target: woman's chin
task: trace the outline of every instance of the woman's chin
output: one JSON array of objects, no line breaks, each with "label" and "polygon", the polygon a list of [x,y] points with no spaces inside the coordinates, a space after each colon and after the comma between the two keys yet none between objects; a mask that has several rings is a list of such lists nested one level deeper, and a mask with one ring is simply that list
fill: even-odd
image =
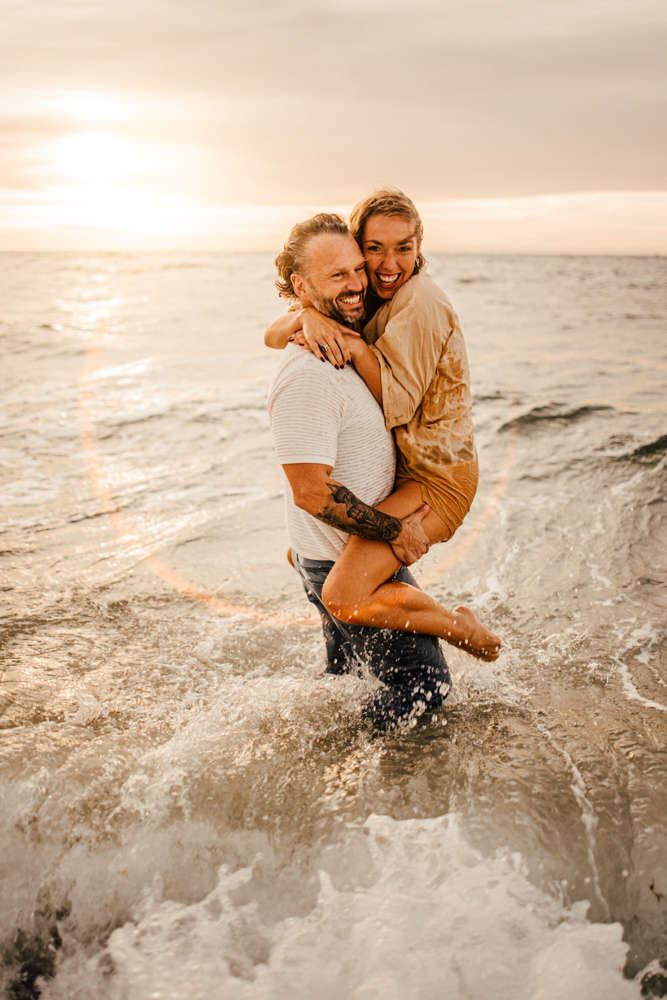
[{"label": "woman's chin", "polygon": [[376,279],[371,282],[373,290],[376,296],[386,301],[391,299],[405,282],[406,279],[401,280],[400,278],[395,284],[388,286],[383,285]]},{"label": "woman's chin", "polygon": [[400,286],[400,282],[395,285],[390,287],[386,287],[373,283],[373,289],[377,297],[387,301],[393,297]]}]

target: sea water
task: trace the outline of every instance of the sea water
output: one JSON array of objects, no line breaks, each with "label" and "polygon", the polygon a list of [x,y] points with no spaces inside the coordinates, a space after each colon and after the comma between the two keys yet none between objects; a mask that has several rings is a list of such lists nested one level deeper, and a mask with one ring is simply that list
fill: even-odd
[{"label": "sea water", "polygon": [[617,1000],[662,994],[667,952],[667,521],[667,412],[666,261],[659,258],[430,256],[430,268],[460,314],[471,362],[481,480],[473,509],[452,542],[436,547],[416,569],[423,585],[449,608],[463,602],[504,639],[501,659],[488,665],[446,646],[455,689],[444,708],[404,732],[373,737],[360,722],[360,707],[371,680],[321,676],[325,657],[317,623],[285,555],[282,478],[272,447],[264,401],[280,356],[262,346],[263,327],[282,309],[266,254],[2,254],[2,414],[0,420],[3,670],[0,692],[0,941],[5,996],[57,1000],[256,1000],[443,1000]]}]

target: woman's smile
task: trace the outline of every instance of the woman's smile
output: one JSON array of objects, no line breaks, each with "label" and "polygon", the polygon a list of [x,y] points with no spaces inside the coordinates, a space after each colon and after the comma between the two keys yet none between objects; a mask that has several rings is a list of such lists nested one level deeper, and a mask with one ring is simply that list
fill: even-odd
[{"label": "woman's smile", "polygon": [[401,276],[400,272],[392,275],[388,275],[380,272],[376,272],[378,281],[384,288],[393,288],[399,280]]}]

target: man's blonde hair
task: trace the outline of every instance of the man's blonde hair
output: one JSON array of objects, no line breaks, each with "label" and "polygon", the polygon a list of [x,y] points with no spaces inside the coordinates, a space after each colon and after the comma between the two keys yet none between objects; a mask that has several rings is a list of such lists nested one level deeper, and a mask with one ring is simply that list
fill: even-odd
[{"label": "man's blonde hair", "polygon": [[294,225],[285,243],[284,248],[274,262],[279,275],[275,283],[281,297],[297,299],[291,280],[292,274],[304,275],[306,270],[308,245],[314,237],[321,234],[349,236],[350,231],[343,216],[337,214],[321,213],[309,219]]},{"label": "man's blonde hair", "polygon": [[[376,189],[353,208],[350,217],[350,229],[363,252],[363,242],[366,223],[373,215],[396,216],[404,218],[414,224],[414,235],[420,245],[423,237],[423,225],[417,209],[411,199],[397,188],[388,187]],[[420,251],[415,264],[414,274],[418,273],[427,262]]]}]

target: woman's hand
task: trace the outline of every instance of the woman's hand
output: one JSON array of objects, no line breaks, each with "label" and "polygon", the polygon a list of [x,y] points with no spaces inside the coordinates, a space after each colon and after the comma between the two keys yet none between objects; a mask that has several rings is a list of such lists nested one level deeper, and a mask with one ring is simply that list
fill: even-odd
[{"label": "woman's hand", "polygon": [[310,350],[318,358],[323,361],[327,360],[338,370],[351,362],[351,354],[347,339],[351,337],[360,339],[360,335],[332,319],[325,316],[312,307],[307,307],[301,312],[302,329],[293,335],[291,341]]}]

